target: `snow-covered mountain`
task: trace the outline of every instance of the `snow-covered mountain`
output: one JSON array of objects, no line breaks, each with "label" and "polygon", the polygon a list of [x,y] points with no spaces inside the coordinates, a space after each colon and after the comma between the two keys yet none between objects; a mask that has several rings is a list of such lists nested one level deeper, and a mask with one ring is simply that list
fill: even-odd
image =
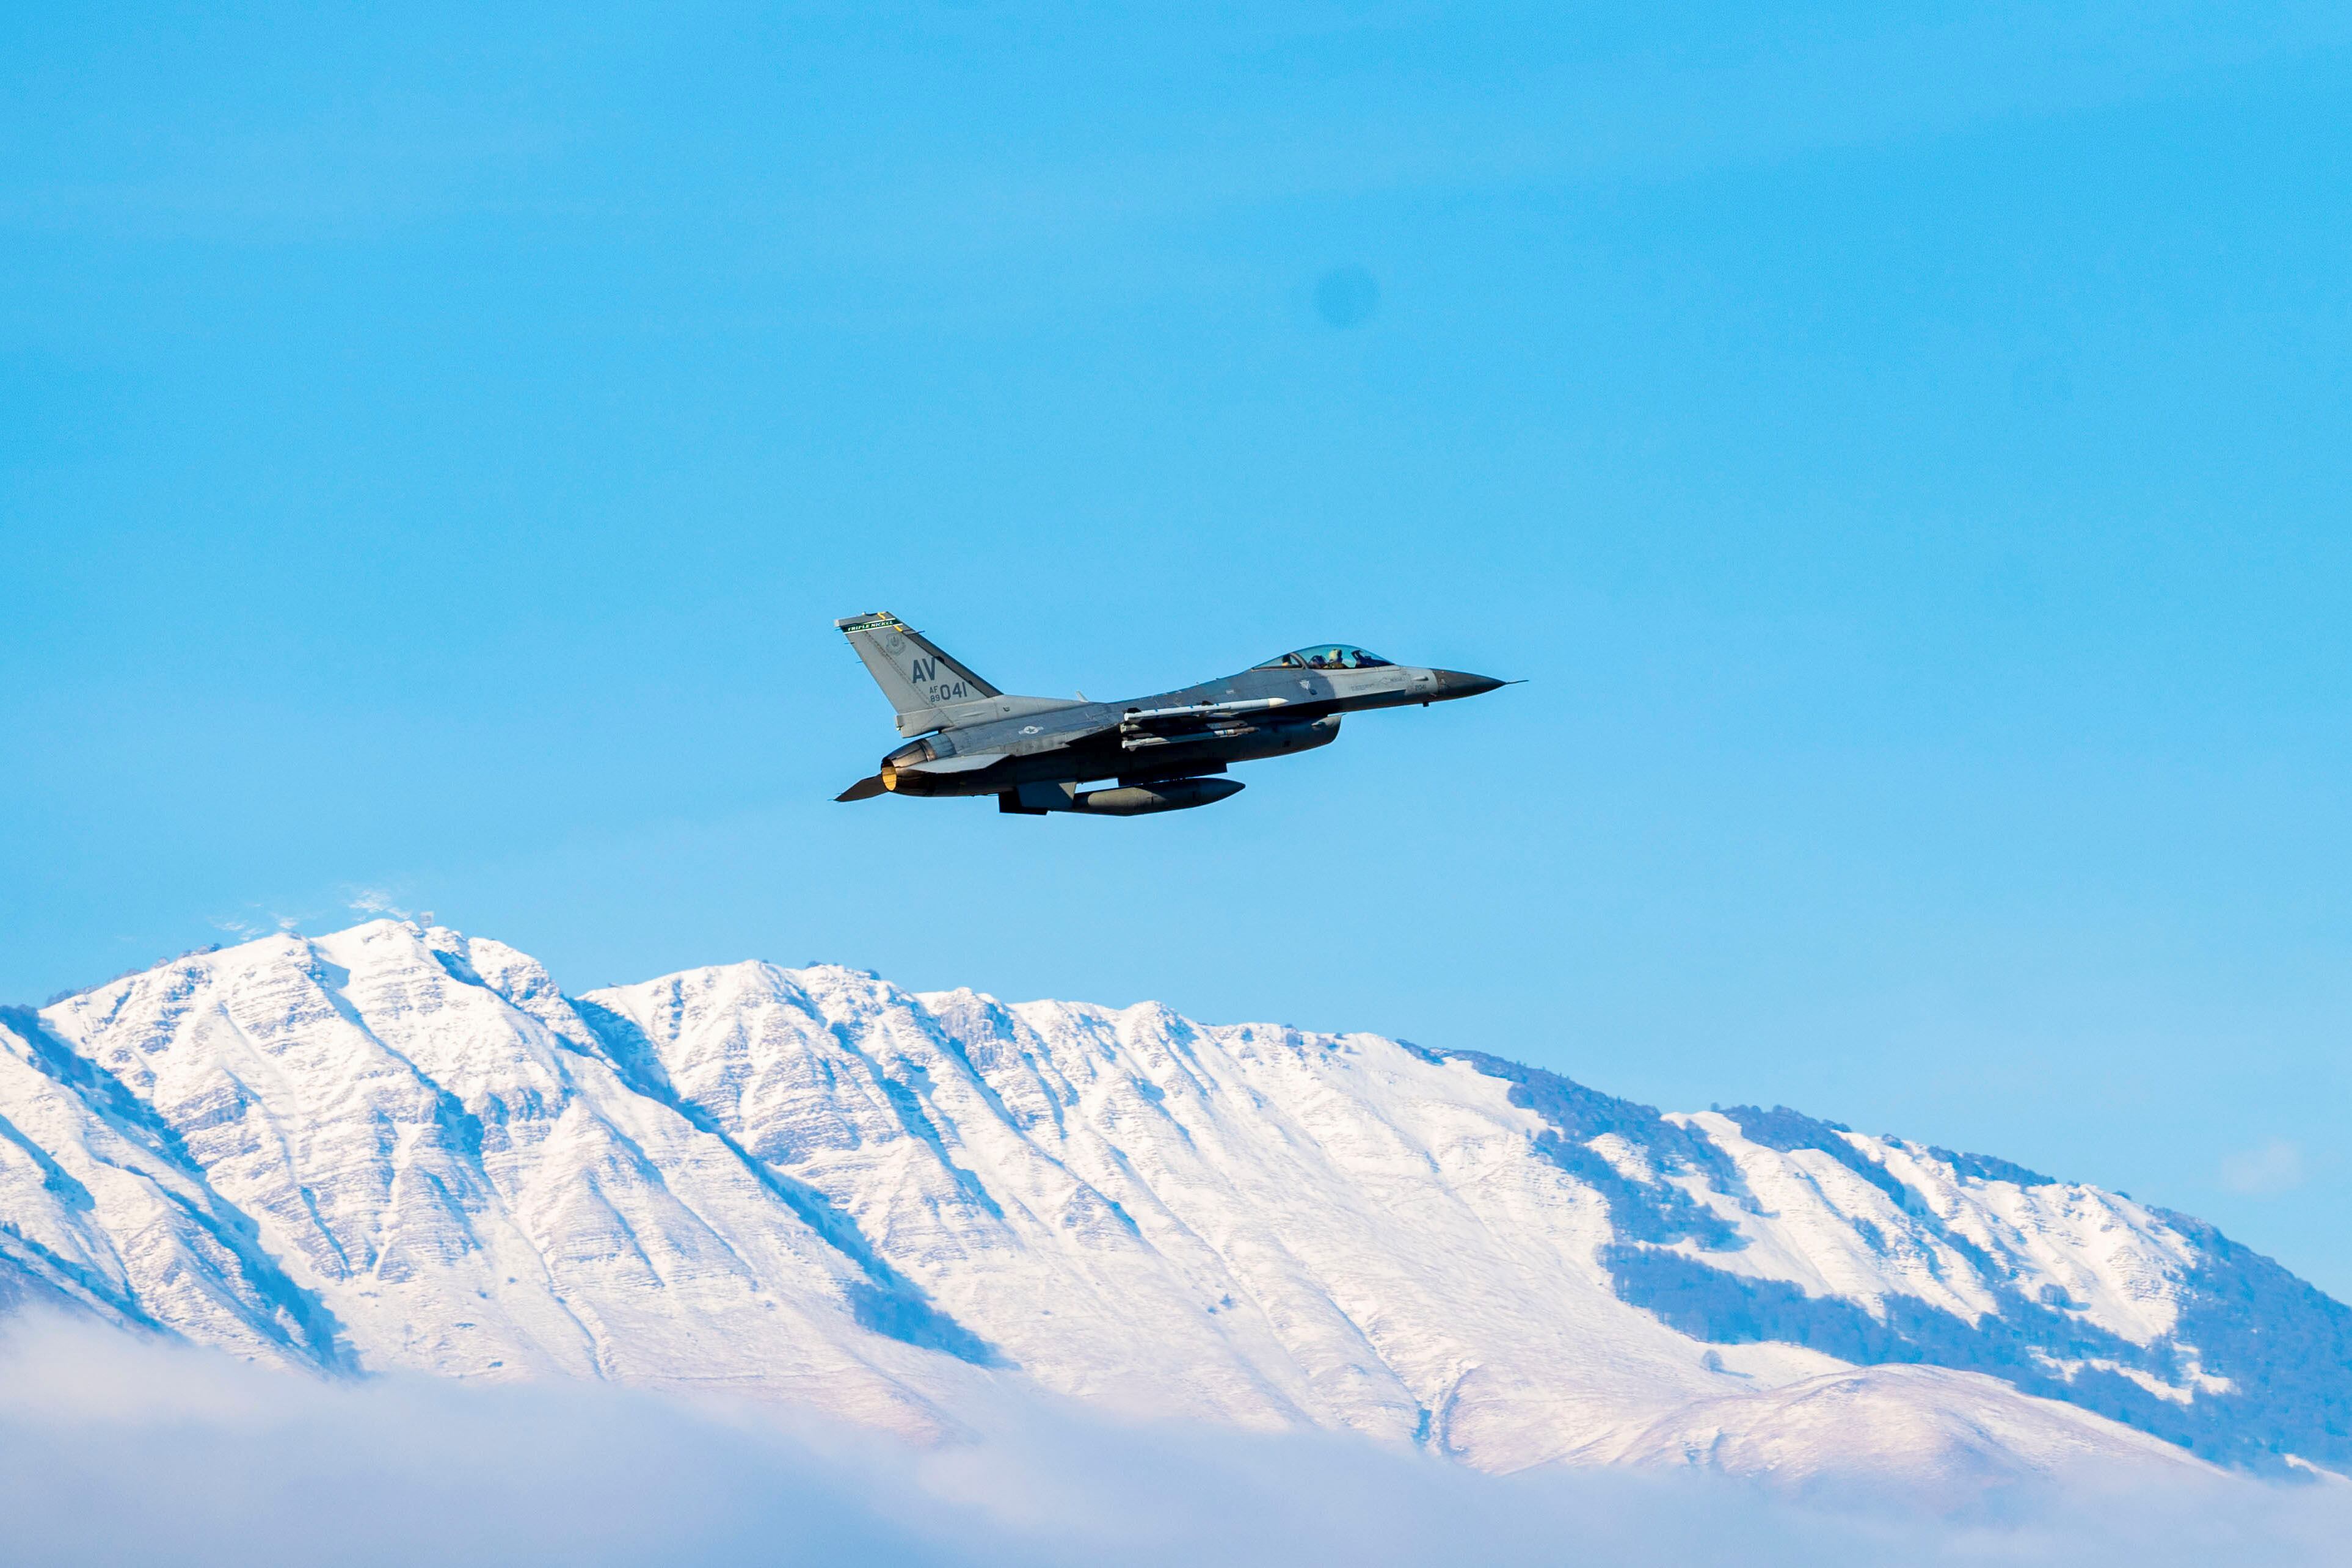
[{"label": "snow-covered mountain", "polygon": [[2352,1312],[2196,1220],[1992,1159],[1859,1134],[1783,1109],[1665,1114],[1489,1055],[1265,1025],[1202,1026],[1160,1007],[1003,1002],[971,991],[912,995],[861,971],[737,964],[567,998],[537,962],[495,941],[390,920],[195,955],[0,1021],[0,1301],[37,1301],[298,1367],[504,1378],[559,1375],[783,1396],[913,1435],[951,1433],[992,1385],[1033,1385],[1127,1413],[1248,1426],[1347,1428],[1505,1470],[1549,1461],[1693,1463],[1803,1477],[1910,1456],[1925,1470],[1994,1476],[2094,1458],[2352,1470]]}]

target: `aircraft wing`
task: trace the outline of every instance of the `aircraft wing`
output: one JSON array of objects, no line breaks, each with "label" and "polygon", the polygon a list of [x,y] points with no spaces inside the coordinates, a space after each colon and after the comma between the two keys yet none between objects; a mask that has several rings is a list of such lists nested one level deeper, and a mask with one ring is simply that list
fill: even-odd
[{"label": "aircraft wing", "polygon": [[1262,698],[1150,709],[1127,709],[1119,717],[1120,727],[1148,730],[1189,729],[1215,722],[1219,718],[1258,713],[1287,706],[1284,698]]},{"label": "aircraft wing", "polygon": [[1236,722],[1287,705],[1285,698],[1268,698],[1190,705],[1150,709],[1131,707],[1083,730],[1065,734],[1064,741],[1076,741],[1114,732],[1125,737],[1203,731],[1220,724]]},{"label": "aircraft wing", "polygon": [[1209,738],[1287,705],[1283,698],[1265,698],[1193,705],[1151,709],[1127,709],[1108,729],[1115,729],[1123,749],[1130,752],[1182,741]]}]

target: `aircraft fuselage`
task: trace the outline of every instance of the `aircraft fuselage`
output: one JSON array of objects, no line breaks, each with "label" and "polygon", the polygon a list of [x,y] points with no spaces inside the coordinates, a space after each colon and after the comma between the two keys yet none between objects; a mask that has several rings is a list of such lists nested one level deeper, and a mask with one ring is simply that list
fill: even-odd
[{"label": "aircraft fuselage", "polygon": [[[1073,810],[1121,815],[1189,808],[1228,797],[1241,786],[1207,778],[1234,764],[1311,749],[1334,740],[1346,712],[1444,702],[1491,691],[1507,683],[1487,676],[1394,664],[1342,643],[1306,649],[1224,677],[1115,703],[1005,696],[894,619],[878,613],[840,623],[899,711],[901,734],[922,734],[886,756],[876,777],[845,793],[844,800],[887,792],[918,797],[997,796],[1007,811]],[[1115,790],[1084,790],[1088,781],[1114,779]]]}]

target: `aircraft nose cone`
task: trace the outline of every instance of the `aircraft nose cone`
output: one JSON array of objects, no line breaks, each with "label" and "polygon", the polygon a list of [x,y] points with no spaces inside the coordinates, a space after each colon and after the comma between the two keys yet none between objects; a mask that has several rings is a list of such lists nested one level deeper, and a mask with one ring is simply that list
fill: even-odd
[{"label": "aircraft nose cone", "polygon": [[1458,698],[1476,695],[1497,689],[1507,683],[1498,679],[1471,673],[1440,670],[1435,672],[1442,695],[1447,698]]}]

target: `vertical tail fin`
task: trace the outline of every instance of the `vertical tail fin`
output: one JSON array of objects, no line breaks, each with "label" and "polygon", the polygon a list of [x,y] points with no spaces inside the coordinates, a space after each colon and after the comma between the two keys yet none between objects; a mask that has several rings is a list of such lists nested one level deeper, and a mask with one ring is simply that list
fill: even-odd
[{"label": "vertical tail fin", "polygon": [[951,726],[960,716],[952,710],[1003,694],[890,613],[876,612],[835,622],[896,710],[899,733],[911,734]]}]

